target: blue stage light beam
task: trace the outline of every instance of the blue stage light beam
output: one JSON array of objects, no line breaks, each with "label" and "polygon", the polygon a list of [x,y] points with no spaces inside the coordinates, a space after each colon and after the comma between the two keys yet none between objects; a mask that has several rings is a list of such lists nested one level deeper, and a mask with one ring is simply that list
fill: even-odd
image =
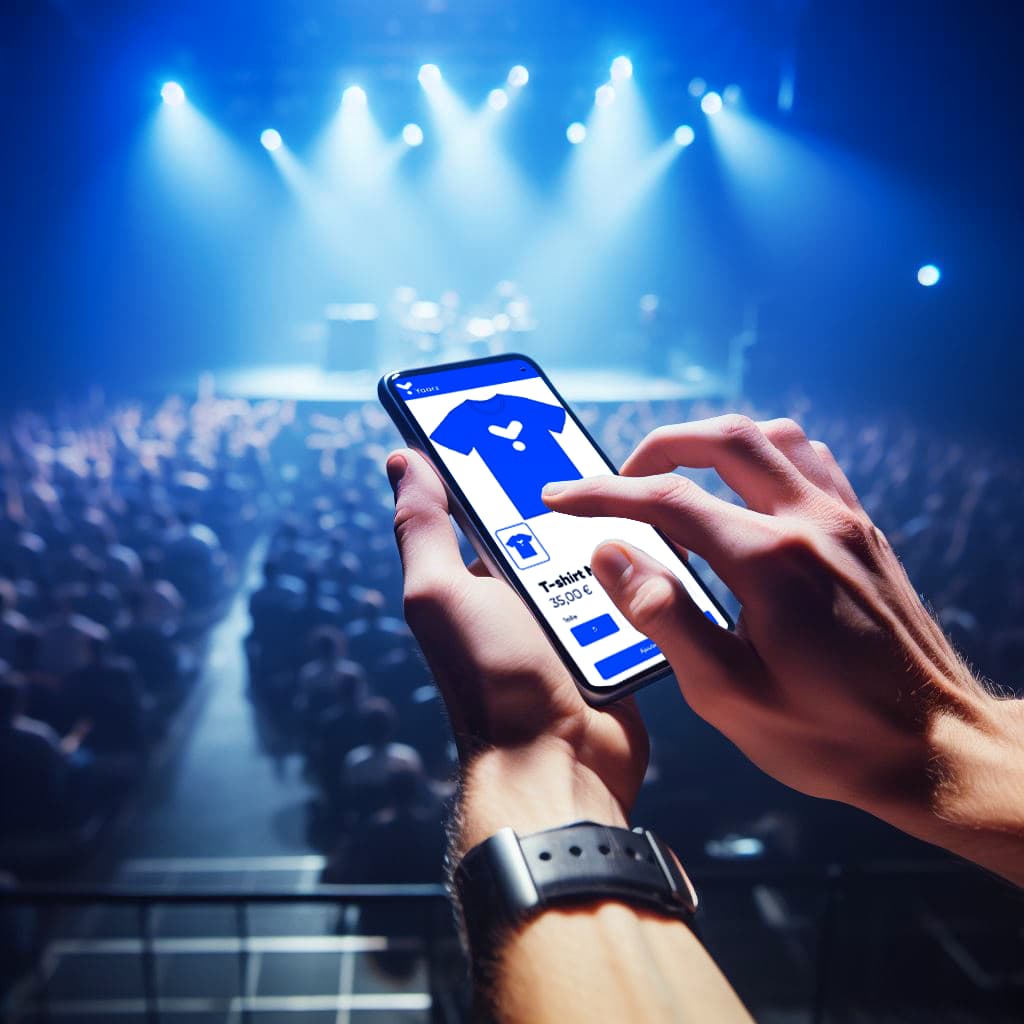
[{"label": "blue stage light beam", "polygon": [[225,215],[245,205],[246,188],[254,188],[254,168],[233,140],[224,133],[191,102],[175,103],[173,90],[169,102],[166,97],[156,108],[148,129],[140,141],[139,157],[146,163],[138,172],[150,176],[155,184],[173,191],[182,202],[198,209],[215,202],[220,204]]}]

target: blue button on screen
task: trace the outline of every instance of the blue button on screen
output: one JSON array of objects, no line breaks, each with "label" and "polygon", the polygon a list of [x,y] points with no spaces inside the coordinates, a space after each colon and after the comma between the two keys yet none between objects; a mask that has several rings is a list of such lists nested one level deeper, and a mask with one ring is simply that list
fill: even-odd
[{"label": "blue button on screen", "polygon": [[646,639],[599,661],[594,666],[603,679],[609,679],[637,665],[661,655],[661,651],[654,642]]},{"label": "blue button on screen", "polygon": [[619,628],[610,614],[604,614],[572,628],[571,633],[581,646],[586,646],[615,633]]}]

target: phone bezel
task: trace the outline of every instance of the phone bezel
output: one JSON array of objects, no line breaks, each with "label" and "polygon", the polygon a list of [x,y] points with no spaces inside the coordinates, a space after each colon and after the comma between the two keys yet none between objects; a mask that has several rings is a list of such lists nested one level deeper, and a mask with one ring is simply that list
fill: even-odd
[{"label": "phone bezel", "polygon": [[[528,364],[544,382],[613,474],[618,475],[617,469],[537,362],[528,356],[510,353],[391,372],[381,377],[378,386],[378,397],[406,441],[426,455],[441,477],[450,496],[455,501],[462,516],[455,515],[461,527],[470,526],[467,535],[480,556],[489,558],[525,603],[535,619],[541,626],[588,703],[598,706],[609,704],[671,673],[672,667],[663,653],[659,662],[610,687],[596,687],[588,683],[572,654],[545,618],[530,592],[516,575],[506,553],[499,547],[438,453],[434,444],[405,407],[405,400],[392,389],[396,379],[495,363],[520,362]],[[680,557],[679,562],[722,616],[731,631],[734,627],[731,618],[693,568]],[[652,527],[674,552],[673,544],[659,529]]]}]

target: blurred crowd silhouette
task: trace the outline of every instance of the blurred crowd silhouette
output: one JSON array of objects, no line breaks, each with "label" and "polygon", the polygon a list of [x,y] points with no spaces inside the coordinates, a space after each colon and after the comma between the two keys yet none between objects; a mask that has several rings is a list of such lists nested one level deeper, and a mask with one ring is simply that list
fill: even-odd
[{"label": "blurred crowd silhouette", "polygon": [[[392,499],[382,466],[398,435],[377,406],[323,407],[223,399],[173,397],[151,405],[89,404],[15,416],[0,427],[0,839],[0,867],[39,864],[48,845],[65,851],[87,840],[132,790],[188,695],[202,665],[206,639],[239,587],[250,558],[260,565],[261,583],[247,596],[252,627],[245,641],[251,696],[267,753],[299,757],[318,794],[309,825],[312,840],[331,855],[324,877],[333,881],[433,881],[442,878],[443,822],[455,761],[439,696],[402,617],[400,568],[391,531]],[[909,423],[848,418],[797,402],[785,411],[830,444],[878,525],[885,531],[946,630],[979,672],[1018,692],[1024,681],[1024,460],[992,444],[955,442]],[[628,403],[581,407],[581,417],[616,463],[654,426],[722,411],[709,405]],[[652,716],[653,760],[642,800],[656,812],[664,777],[685,778],[686,764],[703,748],[717,758],[726,747],[681,731],[689,721],[676,714]],[[788,827],[783,817],[761,827],[785,847]],[[728,493],[712,472],[694,474],[707,488]],[[648,704],[679,700],[663,685]],[[764,818],[747,792],[748,819]]]}]

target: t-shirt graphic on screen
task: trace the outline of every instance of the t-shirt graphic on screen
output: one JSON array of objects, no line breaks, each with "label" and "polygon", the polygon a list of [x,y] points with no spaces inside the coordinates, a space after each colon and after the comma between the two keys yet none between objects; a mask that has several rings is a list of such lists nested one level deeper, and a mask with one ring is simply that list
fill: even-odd
[{"label": "t-shirt graphic on screen", "polygon": [[514,548],[521,558],[525,560],[535,557],[537,553],[536,551],[533,537],[529,535],[521,533],[508,538],[504,542],[506,546]]},{"label": "t-shirt graphic on screen", "polygon": [[563,432],[567,415],[564,407],[517,396],[497,394],[485,400],[466,400],[452,410],[430,436],[438,444],[465,455],[476,450],[521,516],[526,519],[547,513],[550,509],[541,501],[541,492],[545,484],[554,481],[578,479],[582,476],[553,435]]}]

